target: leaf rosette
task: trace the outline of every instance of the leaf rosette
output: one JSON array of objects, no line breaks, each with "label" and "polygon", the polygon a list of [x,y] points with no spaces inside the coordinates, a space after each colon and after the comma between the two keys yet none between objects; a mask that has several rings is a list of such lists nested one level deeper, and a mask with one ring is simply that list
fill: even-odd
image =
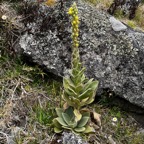
[{"label": "leaf rosette", "polygon": [[80,132],[86,133],[90,133],[95,131],[92,127],[88,126],[88,122],[90,117],[90,113],[88,112],[86,112],[82,113],[82,116],[80,120],[78,121],[77,121],[75,116],[74,113],[74,109],[72,107],[68,107],[64,112],[63,109],[59,108],[56,108],[56,112],[58,116],[57,118],[53,119],[54,129],[55,132],[58,133],[62,132],[65,128],[66,129],[73,131],[75,133],[82,133]]}]

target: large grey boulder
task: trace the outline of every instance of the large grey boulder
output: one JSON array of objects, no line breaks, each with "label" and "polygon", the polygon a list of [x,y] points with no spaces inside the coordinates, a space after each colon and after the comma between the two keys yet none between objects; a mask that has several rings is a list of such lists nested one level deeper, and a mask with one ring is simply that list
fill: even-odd
[{"label": "large grey boulder", "polygon": [[[78,5],[80,21],[80,54],[83,65],[87,67],[86,73],[87,77],[96,79],[100,82],[97,94],[101,95],[104,90],[108,89],[112,91],[117,95],[125,99],[134,104],[144,108],[144,33],[137,31],[135,31],[128,27],[119,31],[115,31],[112,27],[113,23],[110,22],[110,15],[104,12],[98,10],[94,7],[82,1],[78,0]],[[30,57],[33,61],[40,65],[45,67],[48,71],[53,73],[61,77],[68,74],[68,71],[71,67],[71,27],[69,18],[67,14],[67,10],[73,0],[68,0],[64,3],[64,7],[61,7],[60,4],[53,7],[49,7],[42,5],[37,6],[37,11],[31,12],[32,18],[27,19],[26,26],[28,30],[21,37],[19,43],[24,54]]]}]

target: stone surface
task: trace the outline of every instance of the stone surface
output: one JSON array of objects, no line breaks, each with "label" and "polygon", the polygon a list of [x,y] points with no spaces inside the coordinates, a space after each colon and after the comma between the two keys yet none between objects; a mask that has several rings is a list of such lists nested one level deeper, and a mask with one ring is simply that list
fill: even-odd
[{"label": "stone surface", "polygon": [[124,24],[115,18],[114,17],[110,17],[110,19],[109,19],[111,24],[114,31],[117,31],[126,30],[127,28]]},{"label": "stone surface", "polygon": [[[102,11],[96,10],[96,8],[79,0],[78,1],[78,5],[80,21],[80,54],[83,64],[87,67],[86,73],[87,77],[96,79],[100,81],[99,87],[97,93],[99,95],[101,95],[105,89],[108,89],[120,97],[124,98],[132,103],[144,108],[144,40],[144,33],[132,30],[133,29],[127,28],[126,30],[115,32],[112,28],[112,26],[109,20],[110,16]],[[61,7],[60,4],[52,7],[49,7],[42,5],[37,6],[37,10],[30,10],[31,17],[25,21],[26,28],[28,29],[21,37],[19,42],[24,55],[26,55],[32,59],[32,60],[40,65],[45,67],[48,71],[53,73],[59,76],[67,75],[70,68],[71,54],[71,27],[69,18],[67,14],[67,10],[73,0],[68,0],[64,3],[64,7]]]},{"label": "stone surface", "polygon": [[87,142],[83,140],[80,136],[73,133],[71,133],[63,132],[62,139],[58,141],[60,142],[58,143],[67,144],[89,144]]}]

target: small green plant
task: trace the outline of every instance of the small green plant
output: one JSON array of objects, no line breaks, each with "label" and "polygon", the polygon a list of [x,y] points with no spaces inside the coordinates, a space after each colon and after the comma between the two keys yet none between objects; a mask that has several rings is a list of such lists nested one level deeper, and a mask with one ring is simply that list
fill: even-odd
[{"label": "small green plant", "polygon": [[[61,132],[63,128],[73,130],[71,131],[80,132],[86,132],[88,127],[90,133],[94,130],[87,125],[88,120],[89,118],[88,114],[86,118],[85,113],[81,113],[81,109],[82,107],[91,103],[94,101],[95,95],[98,85],[98,81],[93,81],[93,79],[88,80],[85,75],[84,73],[85,69],[80,61],[79,48],[78,50],[79,43],[78,39],[79,33],[79,26],[78,28],[79,22],[78,11],[75,1],[72,6],[71,8],[70,6],[68,13],[72,18],[72,58],[71,62],[72,68],[70,71],[70,76],[68,77],[64,77],[63,82],[64,89],[62,97],[68,106],[67,110],[63,112],[62,109],[56,109],[57,113],[59,117],[55,119],[54,119],[53,123],[54,121],[55,129],[54,127],[55,132]],[[73,120],[71,124],[70,122],[71,118],[72,119],[71,115],[73,115]],[[82,127],[80,127],[81,123],[82,121],[83,123]],[[58,114],[60,110],[62,114]],[[71,112],[66,113],[71,109]],[[73,109],[69,108],[73,106]]]},{"label": "small green plant", "polygon": [[72,16],[72,38],[73,42],[72,51],[72,68],[70,71],[70,76],[63,79],[63,85],[64,87],[63,96],[62,96],[65,101],[66,101],[68,105],[74,107],[74,113],[76,117],[77,117],[79,121],[82,115],[80,113],[80,108],[93,102],[98,85],[98,81],[93,81],[93,79],[88,80],[85,75],[84,73],[85,69],[86,68],[82,67],[82,63],[80,62],[79,49],[78,50],[79,42],[78,40],[79,30],[78,26],[79,24],[78,12],[77,7],[75,2],[69,10],[68,14]]},{"label": "small green plant", "polygon": [[53,119],[55,115],[54,109],[52,108],[48,108],[47,110],[43,108],[42,108],[39,106],[37,106],[36,111],[36,118],[40,124],[47,125],[51,125]]},{"label": "small green plant", "polygon": [[93,131],[95,130],[91,127],[87,125],[87,123],[90,117],[90,113],[88,112],[83,112],[82,115],[81,119],[78,121],[77,121],[75,116],[73,112],[73,108],[72,107],[68,107],[64,112],[63,109],[59,108],[56,108],[56,112],[58,116],[58,117],[53,120],[53,123],[55,127],[54,130],[57,133],[59,133],[63,131],[63,129],[67,129],[77,133],[83,132],[84,133],[88,133]]}]

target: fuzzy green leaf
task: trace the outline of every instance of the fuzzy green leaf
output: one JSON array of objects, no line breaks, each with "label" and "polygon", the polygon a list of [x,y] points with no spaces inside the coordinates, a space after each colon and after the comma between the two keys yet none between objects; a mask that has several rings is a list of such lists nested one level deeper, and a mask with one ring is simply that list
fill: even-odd
[{"label": "fuzzy green leaf", "polygon": [[79,70],[79,74],[78,72],[77,77],[80,77],[81,78],[84,73],[85,69],[86,68],[82,68],[80,72]]},{"label": "fuzzy green leaf", "polygon": [[79,70],[78,72],[77,68],[73,68],[72,71],[73,78],[74,77],[78,74]]},{"label": "fuzzy green leaf", "polygon": [[81,82],[83,83],[86,79],[85,75],[83,74],[81,78]]},{"label": "fuzzy green leaf", "polygon": [[85,128],[84,134],[85,133],[94,133],[95,131],[95,129],[87,125]]},{"label": "fuzzy green leaf", "polygon": [[99,82],[97,81],[90,82],[90,81],[85,85],[84,90],[86,90],[90,88],[93,90],[96,90],[98,86]]},{"label": "fuzzy green leaf", "polygon": [[71,88],[69,87],[64,89],[66,93],[70,96],[77,96],[77,93]]},{"label": "fuzzy green leaf", "polygon": [[95,94],[94,96],[92,95],[86,100],[88,101],[83,101],[82,99],[81,106],[81,107],[89,104],[93,102],[94,100],[94,98]]},{"label": "fuzzy green leaf", "polygon": [[56,127],[54,127],[54,132],[57,133],[61,133],[63,130]]},{"label": "fuzzy green leaf", "polygon": [[81,114],[84,116],[82,117],[90,117],[90,112],[85,112]]},{"label": "fuzzy green leaf", "polygon": [[67,93],[64,93],[62,96],[64,100],[69,104],[67,105],[74,106],[74,104],[70,99],[70,98]]},{"label": "fuzzy green leaf", "polygon": [[77,127],[77,122],[75,121],[71,122],[69,122],[69,127],[73,128]]},{"label": "fuzzy green leaf", "polygon": [[63,78],[63,85],[66,90],[69,86],[70,87],[73,89],[75,88],[75,86],[71,80],[70,78]]},{"label": "fuzzy green leaf", "polygon": [[79,71],[74,69],[72,72],[73,72],[72,75],[74,75],[70,78],[72,78],[72,80],[77,87],[78,84],[82,84],[82,83],[85,79],[84,73],[85,69],[86,68],[83,68]]},{"label": "fuzzy green leaf", "polygon": [[78,123],[78,127],[84,127],[87,123],[90,117],[82,117],[80,121]]},{"label": "fuzzy green leaf", "polygon": [[62,128],[70,130],[72,130],[72,128],[70,127],[62,126]]},{"label": "fuzzy green leaf", "polygon": [[76,121],[79,121],[82,117],[82,115],[79,110],[75,109],[74,110],[74,114],[76,118]]},{"label": "fuzzy green leaf", "polygon": [[83,84],[81,83],[75,87],[75,90],[77,94],[81,93],[81,92],[83,89]]},{"label": "fuzzy green leaf", "polygon": [[92,95],[92,97],[88,99],[86,103],[89,104],[93,102],[94,100],[95,93],[93,97]]},{"label": "fuzzy green leaf", "polygon": [[63,95],[63,97],[66,101],[68,104],[69,105],[75,107],[76,105],[76,107],[80,105],[80,103],[79,99],[78,99],[73,96],[69,96],[67,93]]},{"label": "fuzzy green leaf", "polygon": [[64,120],[67,124],[69,124],[71,120],[68,114],[64,113],[62,113],[62,116]]},{"label": "fuzzy green leaf", "polygon": [[61,124],[55,119],[57,118],[53,119],[53,122],[54,126],[60,129],[61,128]]},{"label": "fuzzy green leaf", "polygon": [[82,103],[86,103],[88,101],[89,97],[86,98],[81,101]]},{"label": "fuzzy green leaf", "polygon": [[80,100],[78,98],[72,97],[71,96],[71,101],[76,105],[73,107],[78,107],[79,104],[80,106]]},{"label": "fuzzy green leaf", "polygon": [[65,93],[69,96],[75,96],[72,92],[67,89],[64,89]]},{"label": "fuzzy green leaf", "polygon": [[86,98],[90,96],[92,92],[92,89],[90,88],[85,91],[80,95],[79,96],[80,101],[81,100]]},{"label": "fuzzy green leaf", "polygon": [[96,91],[98,87],[99,81],[93,81],[90,87],[95,91]]},{"label": "fuzzy green leaf", "polygon": [[62,117],[62,115],[63,109],[59,108],[57,108],[55,109],[58,116],[58,117]]},{"label": "fuzzy green leaf", "polygon": [[60,117],[56,118],[56,120],[63,126],[67,126],[66,122]]},{"label": "fuzzy green leaf", "polygon": [[66,114],[68,114],[71,120],[75,118],[74,117],[73,109],[70,105],[65,111]]},{"label": "fuzzy green leaf", "polygon": [[74,89],[73,89],[69,87],[68,86],[68,90],[72,93],[73,93],[73,95],[77,96],[77,94]]},{"label": "fuzzy green leaf", "polygon": [[87,81],[89,82],[85,83],[84,88],[84,90],[86,90],[92,82],[93,80],[93,78],[89,80]]},{"label": "fuzzy green leaf", "polygon": [[79,133],[80,132],[84,132],[86,128],[84,127],[78,127],[80,128],[76,128],[73,130]]}]

